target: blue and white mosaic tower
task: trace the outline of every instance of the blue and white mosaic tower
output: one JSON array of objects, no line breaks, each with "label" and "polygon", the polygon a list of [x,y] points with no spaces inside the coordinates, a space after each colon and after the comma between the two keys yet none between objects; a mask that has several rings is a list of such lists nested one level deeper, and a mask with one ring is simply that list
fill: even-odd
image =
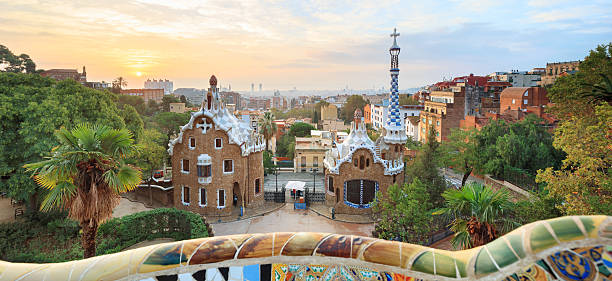
[{"label": "blue and white mosaic tower", "polygon": [[385,128],[386,130],[386,134],[384,138],[385,142],[392,143],[405,143],[407,140],[404,121],[400,113],[398,85],[399,65],[398,59],[400,51],[400,48],[397,43],[396,38],[400,35],[394,28],[394,32],[390,36],[393,37],[393,44],[389,50],[391,57],[391,66],[390,70],[391,76],[391,84],[387,120]]}]

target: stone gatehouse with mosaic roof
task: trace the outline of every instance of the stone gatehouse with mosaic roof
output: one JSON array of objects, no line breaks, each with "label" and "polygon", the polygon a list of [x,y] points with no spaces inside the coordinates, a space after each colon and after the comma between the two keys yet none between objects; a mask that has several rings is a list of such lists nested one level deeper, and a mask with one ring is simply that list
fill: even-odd
[{"label": "stone gatehouse with mosaic roof", "polygon": [[407,140],[405,132],[405,124],[400,113],[398,83],[399,68],[398,59],[400,50],[395,38],[400,35],[395,31],[391,34],[393,38],[393,44],[389,51],[391,56],[391,80],[389,110],[383,132],[376,142],[372,141],[367,134],[365,122],[361,110],[356,109],[349,136],[341,144],[333,144],[331,150],[327,152],[324,162],[325,170],[326,204],[334,207],[336,213],[359,214],[371,213],[372,204],[376,199],[376,195],[379,190],[385,197],[388,187],[394,184],[402,184],[404,179],[404,168],[403,157],[404,147]]},{"label": "stone gatehouse with mosaic roof", "polygon": [[219,91],[215,75],[210,78],[210,86],[199,111],[191,114],[190,121],[182,127],[177,138],[170,141],[168,151],[171,156],[174,204],[176,208],[209,215],[231,215],[233,208],[261,206],[264,202],[264,182],[263,151],[266,147],[262,136],[253,131],[249,124],[235,117],[226,107],[219,97]]}]

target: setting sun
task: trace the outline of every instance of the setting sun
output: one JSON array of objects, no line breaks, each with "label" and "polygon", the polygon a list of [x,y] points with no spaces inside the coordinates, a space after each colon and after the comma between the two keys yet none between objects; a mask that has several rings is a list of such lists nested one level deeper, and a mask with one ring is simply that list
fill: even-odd
[{"label": "setting sun", "polygon": [[142,73],[140,72],[136,72],[136,76],[140,77],[141,75],[142,77]]}]

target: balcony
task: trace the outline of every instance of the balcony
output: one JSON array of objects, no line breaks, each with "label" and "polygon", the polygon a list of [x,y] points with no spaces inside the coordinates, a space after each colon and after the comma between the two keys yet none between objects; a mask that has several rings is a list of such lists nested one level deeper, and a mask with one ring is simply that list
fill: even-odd
[{"label": "balcony", "polygon": [[212,177],[210,176],[208,177],[198,177],[198,183],[201,184],[210,184],[212,181]]},{"label": "balcony", "polygon": [[539,275],[538,280],[602,280],[612,277],[612,256],[610,252],[612,245],[612,216],[574,216],[541,221],[523,226],[484,246],[462,251],[445,251],[417,245],[358,236],[321,233],[275,233],[235,235],[188,240],[155,245],[84,260],[52,264],[25,264],[0,262],[0,277],[4,280],[67,280],[71,278],[81,280],[198,280],[239,281],[288,280],[293,277],[297,280],[410,280],[406,277],[430,280],[532,280]]}]

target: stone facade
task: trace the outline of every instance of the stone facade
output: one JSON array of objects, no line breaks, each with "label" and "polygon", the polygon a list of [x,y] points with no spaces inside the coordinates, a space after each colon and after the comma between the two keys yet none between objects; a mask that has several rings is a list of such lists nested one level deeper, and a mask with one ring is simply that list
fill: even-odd
[{"label": "stone facade", "polygon": [[215,82],[211,77],[211,86],[199,112],[193,113],[189,123],[182,127],[179,137],[171,142],[169,151],[171,155],[173,171],[174,204],[176,208],[203,214],[216,215],[230,215],[233,209],[241,206],[252,207],[262,205],[264,201],[263,188],[264,179],[263,160],[263,151],[265,144],[260,136],[254,133],[249,125],[239,120],[224,107],[223,103],[219,101]]},{"label": "stone facade", "polygon": [[441,141],[446,139],[450,133],[451,129],[460,127],[460,121],[464,119],[465,105],[465,87],[454,86],[444,91],[432,91],[430,95],[430,100],[425,102],[425,110],[420,112],[419,133],[420,142],[426,142],[429,131],[431,127],[435,128],[436,132],[437,141],[441,142]]},{"label": "stone facade", "polygon": [[557,78],[565,74],[570,74],[575,72],[579,70],[579,66],[582,61],[571,61],[569,62],[547,63],[546,66],[545,73],[541,76],[541,80],[539,84],[541,86],[550,85],[554,83]]},{"label": "stone facade", "polygon": [[335,105],[331,104],[329,104],[329,105],[321,107],[321,120],[337,120],[338,118],[338,109]]}]

